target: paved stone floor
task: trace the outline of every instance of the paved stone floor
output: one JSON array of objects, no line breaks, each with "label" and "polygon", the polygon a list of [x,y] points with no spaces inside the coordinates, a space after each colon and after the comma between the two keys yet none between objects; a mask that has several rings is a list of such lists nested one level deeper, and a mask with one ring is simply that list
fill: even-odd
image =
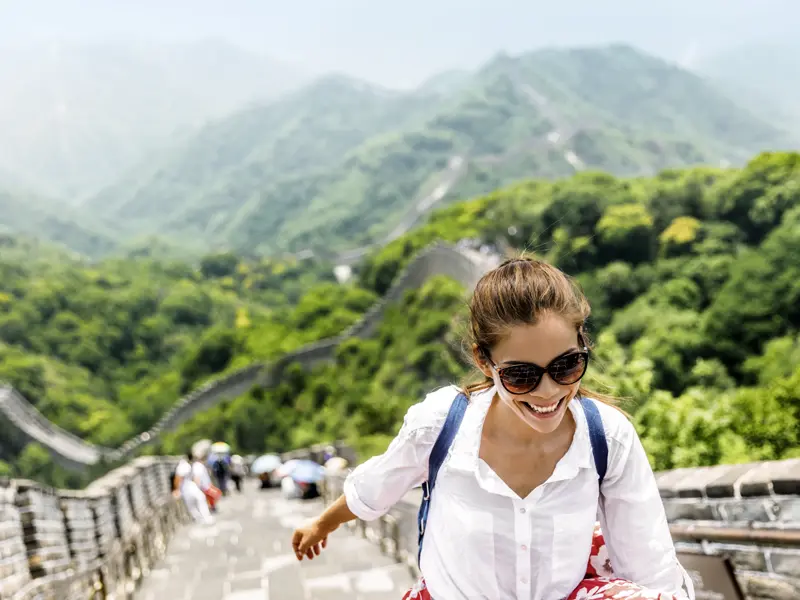
[{"label": "paved stone floor", "polygon": [[323,509],[320,501],[284,500],[276,490],[259,490],[254,482],[248,481],[243,494],[222,498],[214,525],[206,526],[194,524],[184,526],[171,541],[166,558],[152,570],[135,595],[136,600],[399,600],[413,581],[407,568],[380,554],[376,546],[342,527],[329,538],[327,549],[312,561],[298,562],[291,551],[290,537],[295,526]]}]

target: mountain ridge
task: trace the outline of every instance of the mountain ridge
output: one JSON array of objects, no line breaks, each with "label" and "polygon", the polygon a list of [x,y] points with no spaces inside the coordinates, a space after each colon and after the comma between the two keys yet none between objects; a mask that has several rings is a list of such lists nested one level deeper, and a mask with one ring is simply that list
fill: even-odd
[{"label": "mountain ridge", "polygon": [[739,164],[765,146],[780,145],[788,137],[772,124],[726,97],[701,76],[624,44],[541,50],[513,56],[500,53],[474,72],[447,72],[411,92],[391,90],[341,74],[329,74],[272,101],[259,103],[210,122],[170,151],[142,165],[82,204],[125,244],[132,238],[159,236],[199,253],[209,248],[270,254],[349,252],[387,239],[431,196],[433,186],[447,174],[451,160],[465,160],[464,170],[432,204],[478,195],[527,177],[560,178],[583,169],[601,169],[620,175],[643,175],[666,168],[700,164]]},{"label": "mountain ridge", "polygon": [[[338,165],[303,173],[300,191],[296,185],[286,187],[273,179],[257,186],[262,198],[252,198],[240,175],[225,185],[230,189],[225,208],[211,198],[214,194],[190,186],[193,210],[219,214],[219,219],[232,225],[210,232],[210,237],[235,248],[240,239],[250,246],[257,238],[265,250],[299,250],[327,230],[327,238],[352,239],[352,231],[373,229],[374,234],[391,228],[380,224],[404,211],[425,181],[444,168],[450,157],[467,153],[478,156],[497,153],[533,137],[543,137],[554,132],[566,138],[579,131],[590,138],[600,131],[601,138],[619,129],[629,137],[617,138],[620,153],[640,153],[638,137],[649,131],[656,137],[679,139],[695,149],[657,161],[645,159],[658,168],[688,164],[716,155],[732,164],[745,159],[758,147],[782,136],[778,130],[707,86],[703,78],[623,44],[605,47],[561,50],[548,49],[518,56],[499,55],[473,74],[471,85],[458,87],[456,92],[442,95],[437,110],[412,112],[408,127],[381,128],[345,153]],[[546,154],[540,168],[558,177],[573,173],[574,161],[562,161]],[[167,235],[184,227],[180,215],[165,224],[162,218],[154,232]],[[273,212],[271,217],[238,219],[230,213],[249,205],[255,213]],[[121,218],[146,215],[140,200],[132,199],[128,209],[118,213]],[[294,93],[290,100],[314,103],[314,83]],[[350,86],[346,93],[358,97],[350,79],[324,79],[323,83],[338,82],[337,93]],[[146,181],[137,193],[137,197],[165,198]],[[396,93],[391,98],[415,101],[414,93]],[[257,109],[265,118],[280,102]],[[516,178],[538,174],[517,171]],[[213,143],[207,136],[202,143],[207,149]]]}]

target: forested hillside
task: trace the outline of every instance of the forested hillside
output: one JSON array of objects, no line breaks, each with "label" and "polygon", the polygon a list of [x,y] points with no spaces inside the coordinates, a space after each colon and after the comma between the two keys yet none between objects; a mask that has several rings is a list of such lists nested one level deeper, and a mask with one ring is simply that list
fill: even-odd
[{"label": "forested hillside", "polygon": [[128,236],[157,234],[203,251],[207,246],[262,253],[296,252],[311,247],[321,254],[383,240],[403,216],[430,194],[443,184],[441,202],[478,195],[520,179],[562,177],[592,167],[621,175],[650,174],[667,167],[700,164],[741,163],[754,153],[767,148],[789,148],[794,143],[764,115],[754,115],[701,78],[625,45],[589,48],[539,51],[517,57],[499,56],[474,73],[444,74],[410,93],[391,92],[341,77],[326,77],[275,102],[254,107],[208,125],[167,158],[158,157],[90,200],[84,207]]},{"label": "forested hillside", "polygon": [[58,201],[42,197],[17,187],[4,188],[0,184],[0,233],[10,234],[15,233],[44,239],[81,254],[91,256],[103,255],[114,250],[118,246],[113,233],[92,219],[88,213],[68,206],[59,206]]},{"label": "forested hillside", "polygon": [[[360,275],[364,286],[380,294],[414,252],[436,239],[456,241],[472,236],[499,244],[503,242],[554,261],[579,279],[594,306],[589,329],[596,343],[596,357],[590,375],[600,387],[625,399],[623,406],[633,414],[655,469],[796,456],[800,421],[800,155],[775,153],[760,155],[739,171],[702,168],[665,172],[654,178],[618,179],[603,173],[587,173],[555,182],[532,180],[436,212],[429,223],[373,255]],[[373,340],[353,340],[341,346],[335,363],[306,372],[295,366],[276,389],[261,389],[200,415],[166,440],[160,449],[178,453],[199,436],[226,439],[244,451],[276,450],[331,438],[345,438],[367,454],[382,449],[398,428],[406,409],[433,386],[459,380],[469,372],[459,348],[464,316],[463,291],[454,282],[438,277],[411,294],[389,315]]]},{"label": "forested hillside", "polygon": [[[93,265],[71,257],[54,248],[24,238],[5,236],[0,237],[0,380],[12,384],[52,422],[92,442],[113,447],[149,427],[180,397],[209,378],[251,361],[278,356],[307,342],[338,333],[357,319],[376,298],[371,292],[338,285],[329,269],[312,263],[280,262],[267,259],[246,260],[227,254],[207,255],[198,267],[176,261],[170,262],[146,258],[109,260]],[[11,462],[21,475],[40,476],[51,471],[43,451],[30,444],[20,456],[17,448],[3,447],[3,458]]]},{"label": "forested hillside", "polygon": [[[656,469],[785,457],[797,452],[800,415],[800,260],[800,154],[761,154],[742,169],[696,169],[665,171],[656,177],[623,179],[594,171],[558,181],[531,180],[435,212],[429,222],[370,256],[358,274],[360,285],[338,286],[324,265],[243,258],[227,253],[206,256],[199,266],[144,257],[89,264],[28,240],[4,236],[0,261],[0,376],[22,391],[50,420],[94,442],[113,445],[152,424],[181,394],[252,360],[275,358],[301,345],[342,332],[371,306],[416,252],[436,240],[458,241],[468,237],[545,256],[579,278],[593,305],[589,328],[597,347],[590,376],[599,386],[623,398],[632,413]],[[465,291],[446,277],[432,279],[389,311],[377,334],[368,340],[350,340],[339,347],[336,362],[307,372],[293,365],[277,388],[259,389],[202,413],[148,451],[181,452],[198,437],[224,438],[242,451],[279,450],[342,436],[368,454],[381,449],[395,432],[407,407],[436,385],[461,380],[469,371],[460,349]],[[7,454],[6,471],[63,483],[71,480],[50,465],[38,447],[31,444],[20,453]]]}]

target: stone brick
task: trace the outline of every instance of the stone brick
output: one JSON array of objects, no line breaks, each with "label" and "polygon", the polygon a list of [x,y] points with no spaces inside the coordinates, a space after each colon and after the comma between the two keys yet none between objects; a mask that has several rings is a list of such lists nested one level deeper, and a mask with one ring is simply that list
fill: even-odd
[{"label": "stone brick", "polygon": [[689,468],[681,468],[663,472],[656,474],[657,485],[662,498],[677,497],[677,492],[675,489],[682,479],[691,475],[696,470]]},{"label": "stone brick", "polygon": [[771,494],[775,482],[780,489],[795,489],[797,485],[797,468],[800,458],[791,460],[767,462],[761,463],[742,478],[740,485],[740,493],[742,497],[765,496]]},{"label": "stone brick", "polygon": [[770,522],[774,513],[770,508],[773,504],[771,500],[762,498],[749,498],[751,499],[733,500],[720,503],[719,509],[724,516],[724,521],[737,522],[750,522],[754,521],[763,522]]},{"label": "stone brick", "polygon": [[672,489],[680,498],[702,498],[705,494],[706,487],[708,483],[720,477],[728,468],[726,465],[719,467],[703,467],[694,469],[676,483]]},{"label": "stone brick", "polygon": [[744,575],[739,578],[744,583],[743,587],[747,595],[754,600],[797,600],[800,595],[800,587],[797,583],[784,579],[774,577],[755,575]]},{"label": "stone brick", "polygon": [[744,475],[758,466],[758,463],[747,463],[749,464],[731,465],[726,465],[724,469],[721,469],[719,476],[707,484],[706,489],[706,495],[710,498],[731,498],[735,496],[734,484]]},{"label": "stone brick", "polygon": [[778,521],[786,523],[796,523],[800,524],[800,497],[777,498],[775,499],[776,509],[776,516]]},{"label": "stone brick", "polygon": [[777,464],[771,469],[773,490],[775,494],[786,495],[800,495],[800,459],[788,459]]},{"label": "stone brick", "polygon": [[744,550],[729,550],[724,553],[729,555],[736,570],[747,571],[767,572],[768,570],[766,558],[764,552],[756,548]]},{"label": "stone brick", "polygon": [[714,520],[716,517],[713,505],[704,501],[699,499],[693,500],[674,498],[668,498],[663,501],[668,521],[689,520]]},{"label": "stone brick", "polygon": [[784,550],[770,550],[770,559],[774,572],[783,575],[787,576],[800,581],[800,550],[796,549],[788,549]]}]

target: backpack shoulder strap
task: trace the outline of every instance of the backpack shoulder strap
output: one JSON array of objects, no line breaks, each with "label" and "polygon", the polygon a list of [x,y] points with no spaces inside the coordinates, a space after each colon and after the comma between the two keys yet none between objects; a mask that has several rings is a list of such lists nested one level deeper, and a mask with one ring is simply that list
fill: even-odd
[{"label": "backpack shoulder strap", "polygon": [[421,555],[422,544],[426,526],[431,495],[435,485],[438,473],[447,455],[465,414],[469,401],[464,393],[460,392],[452,403],[441,431],[432,449],[429,459],[428,479],[422,484],[423,496],[418,515],[418,562]]},{"label": "backpack shoulder strap", "polygon": [[607,470],[608,462],[608,446],[603,423],[601,416],[595,401],[588,398],[581,398],[581,402],[587,421],[592,452],[597,472],[600,485],[602,485]]}]

